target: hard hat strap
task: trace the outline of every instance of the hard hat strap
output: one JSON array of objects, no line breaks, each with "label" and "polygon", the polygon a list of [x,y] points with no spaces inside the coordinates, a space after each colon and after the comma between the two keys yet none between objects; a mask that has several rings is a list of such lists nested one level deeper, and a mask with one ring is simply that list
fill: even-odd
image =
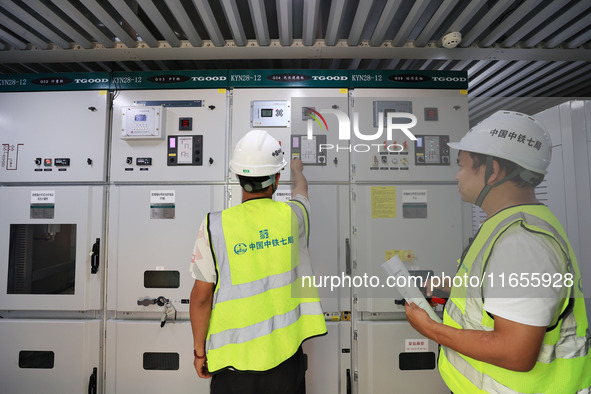
[{"label": "hard hat strap", "polygon": [[529,170],[523,169],[519,174],[522,180],[532,185],[536,185],[540,183],[543,178],[543,175]]},{"label": "hard hat strap", "polygon": [[475,203],[478,207],[481,207],[483,201],[486,196],[492,187],[493,186],[487,185],[485,185],[485,186],[481,191]]},{"label": "hard hat strap", "polygon": [[275,173],[274,175],[270,175],[268,179],[262,182],[256,182],[247,180],[243,181],[246,177],[243,177],[241,181],[241,185],[244,189],[246,191],[250,193],[265,189],[269,186],[273,185],[273,193],[276,189],[276,184],[275,180],[276,178]]},{"label": "hard hat strap", "polygon": [[475,203],[480,208],[486,196],[489,193],[490,189],[494,186],[488,185],[488,180],[492,173],[492,165],[493,161],[492,156],[488,155],[486,157],[485,171],[484,180],[485,185],[481,191]]},{"label": "hard hat strap", "polygon": [[528,171],[518,166],[509,174],[501,180],[493,185],[488,185],[488,180],[492,173],[493,156],[487,155],[486,159],[485,176],[485,186],[481,191],[477,199],[475,204],[480,208],[483,201],[491,189],[500,185],[519,176],[524,171]]}]

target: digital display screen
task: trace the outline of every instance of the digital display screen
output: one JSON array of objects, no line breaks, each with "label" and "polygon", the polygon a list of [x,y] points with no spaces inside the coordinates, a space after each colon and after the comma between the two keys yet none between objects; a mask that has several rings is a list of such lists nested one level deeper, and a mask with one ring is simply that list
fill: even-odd
[{"label": "digital display screen", "polygon": [[172,137],[170,138],[169,139],[169,148],[174,149],[175,147],[176,142],[176,138]]},{"label": "digital display screen", "polygon": [[70,159],[68,158],[55,158],[54,161],[55,166],[70,166]]},{"label": "digital display screen", "polygon": [[427,121],[437,121],[438,119],[438,108],[434,107],[424,108],[425,115],[424,113],[425,119]]},{"label": "digital display screen", "polygon": [[422,148],[423,146],[423,138],[421,137],[417,137],[416,144],[417,147]]},{"label": "digital display screen", "polygon": [[138,122],[145,122],[147,118],[146,114],[136,114],[134,118],[135,121]]},{"label": "digital display screen", "polygon": [[261,109],[261,117],[272,117],[273,111],[273,109]]},{"label": "digital display screen", "polygon": [[183,118],[179,118],[179,130],[185,131],[189,131],[192,130],[192,120],[194,120],[190,117],[181,117]]}]

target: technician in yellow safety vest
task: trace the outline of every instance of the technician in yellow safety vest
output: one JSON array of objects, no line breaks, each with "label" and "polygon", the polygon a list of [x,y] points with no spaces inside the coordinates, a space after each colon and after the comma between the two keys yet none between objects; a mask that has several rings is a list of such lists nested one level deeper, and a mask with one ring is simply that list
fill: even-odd
[{"label": "technician in yellow safety vest", "polygon": [[300,159],[291,160],[293,198],[288,203],[273,201],[272,196],[276,190],[281,171],[287,164],[279,142],[264,130],[251,130],[237,143],[229,167],[238,176],[242,189],[242,203],[222,211],[209,213],[203,221],[196,240],[191,267],[195,282],[190,298],[190,315],[194,341],[194,365],[200,378],[211,378],[211,393],[282,393],[305,393],[305,375],[307,361],[301,347],[302,342],[311,337],[327,334],[326,324],[316,289],[302,287],[302,277],[312,275],[308,247],[308,216],[309,206],[306,179],[302,173],[303,165]]},{"label": "technician in yellow safety vest", "polygon": [[551,158],[551,139],[545,127],[532,117],[517,112],[499,111],[472,128],[459,143],[448,143],[451,148],[459,149],[457,181],[462,200],[480,206],[487,216],[473,240],[461,257],[449,299],[445,305],[443,324],[435,322],[415,304],[406,305],[406,314],[409,322],[418,332],[441,344],[438,365],[442,377],[453,393],[591,393],[591,341],[582,290],[581,277],[576,258],[560,223],[547,207],[537,201],[534,189],[543,179]]}]

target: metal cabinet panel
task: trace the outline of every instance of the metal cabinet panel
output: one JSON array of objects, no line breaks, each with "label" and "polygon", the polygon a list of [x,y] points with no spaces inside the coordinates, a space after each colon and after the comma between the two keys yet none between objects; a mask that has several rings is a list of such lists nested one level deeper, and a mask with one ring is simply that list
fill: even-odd
[{"label": "metal cabinet panel", "polygon": [[102,391],[101,355],[101,320],[36,320],[0,319],[0,379],[3,393],[12,394],[26,394],[39,392],[60,394],[88,392],[93,380],[98,393]]},{"label": "metal cabinet panel", "polygon": [[106,91],[80,91],[78,92],[20,92],[0,94],[0,128],[2,151],[2,158],[0,168],[0,183],[44,182],[106,182],[106,151],[109,113],[108,108],[108,95]]},{"label": "metal cabinet panel", "polygon": [[559,107],[553,107],[540,113],[533,115],[534,118],[544,124],[550,133],[552,141],[552,153],[551,162],[548,168],[548,172],[543,182],[538,188],[538,191],[542,186],[544,195],[547,200],[545,202],[566,229],[567,227],[567,201],[564,194],[566,178],[564,175],[565,167],[563,152],[561,124]]},{"label": "metal cabinet panel", "polygon": [[[349,177],[349,154],[347,150],[328,149],[328,145],[321,148],[320,144],[338,146],[339,124],[336,116],[328,114],[322,114],[323,110],[339,110],[346,116],[348,112],[348,96],[347,89],[239,89],[233,89],[232,98],[231,132],[230,155],[239,140],[251,129],[263,129],[267,131],[280,142],[287,160],[296,152],[304,161],[306,168],[305,173],[309,181],[347,181]],[[251,122],[252,114],[258,110],[262,111],[271,109],[276,110],[287,120],[281,122]],[[291,177],[289,166],[281,173],[282,181],[289,181]],[[313,142],[306,140],[309,127],[317,141]],[[314,157],[316,148],[324,150],[322,155]],[[299,146],[294,146],[292,136],[298,136]],[[274,119],[264,116],[260,119]]]},{"label": "metal cabinet panel", "polygon": [[335,394],[340,393],[345,394],[349,392],[347,389],[352,383],[351,360],[351,322],[340,321],[342,322],[327,322],[327,335],[320,337],[312,338],[304,342],[303,349],[308,358],[308,369],[306,373],[306,388],[308,393],[314,393]]},{"label": "metal cabinet panel", "polygon": [[587,295],[586,303],[588,315],[591,319],[591,300],[588,295],[591,284],[591,268],[589,261],[591,250],[588,240],[588,234],[591,229],[591,187],[591,145],[590,141],[591,117],[590,113],[591,101],[572,100],[548,109],[533,116],[544,123],[550,131],[553,145],[551,162],[544,182],[547,186],[548,205],[564,227],[577,258],[582,277],[582,286]]},{"label": "metal cabinet panel", "polygon": [[[381,266],[391,255],[399,253],[408,270],[432,270],[434,275],[441,278],[445,275],[453,278],[456,271],[456,261],[461,256],[464,237],[464,229],[469,227],[470,214],[469,207],[464,207],[455,185],[422,185],[358,185],[354,187],[355,202],[354,207],[355,245],[355,255],[357,266],[353,273],[355,278],[353,290],[359,298],[358,309],[362,311],[375,312],[404,312],[404,307],[394,304],[394,299],[402,299],[394,282],[389,282]],[[414,202],[415,193],[420,196],[420,202]]]},{"label": "metal cabinet panel", "polygon": [[[586,100],[584,103],[585,109],[585,113],[586,123],[587,125],[591,125],[591,100]],[[591,127],[587,126],[587,141],[591,142]]]},{"label": "metal cabinet panel", "polygon": [[191,254],[201,222],[209,211],[223,210],[225,202],[225,187],[221,185],[155,185],[151,186],[110,186],[109,253],[109,285],[108,310],[139,312],[162,312],[162,308],[157,305],[143,306],[138,304],[138,300],[146,298],[156,298],[162,296],[169,299],[178,312],[188,312],[188,300],[194,281],[189,270]]},{"label": "metal cabinet panel", "polygon": [[106,392],[119,394],[150,393],[190,394],[209,393],[210,379],[200,379],[195,370],[193,363],[194,358],[192,350],[193,339],[190,322],[180,322],[168,323],[162,329],[158,323],[141,321],[108,320],[107,325],[107,351]]},{"label": "metal cabinet panel", "polygon": [[437,343],[425,338],[417,332],[405,321],[397,322],[359,322],[358,327],[359,350],[358,359],[358,392],[366,394],[397,392],[410,393],[437,393],[448,394],[449,390],[443,381],[437,369],[436,363],[438,351]]},{"label": "metal cabinet panel", "polygon": [[105,186],[45,186],[6,186],[0,188],[0,200],[13,202],[0,205],[0,284],[0,309],[33,310],[72,310],[83,311],[100,309],[104,268],[104,210]]},{"label": "metal cabinet panel", "polygon": [[351,311],[350,297],[352,289],[344,283],[350,274],[350,254],[349,187],[345,185],[309,185],[310,213],[310,231],[309,248],[314,275],[313,282],[317,285],[324,313],[339,316],[341,312]]},{"label": "metal cabinet panel", "polygon": [[[112,182],[209,182],[226,181],[227,155],[226,141],[228,116],[226,90],[208,89],[194,90],[122,91],[118,93],[113,103],[113,121],[111,145],[110,176]],[[126,132],[126,123],[125,116],[129,117],[131,113],[126,113],[126,108],[136,109],[157,108],[161,121],[156,132],[156,137],[146,137],[147,132],[139,125],[142,132],[135,136],[130,132]],[[149,114],[138,114],[139,118],[151,116]],[[149,123],[146,127],[152,127]]]},{"label": "metal cabinet panel", "polygon": [[[358,128],[361,137],[353,130],[350,141],[353,169],[352,178],[355,182],[378,181],[453,181],[457,170],[456,160],[457,152],[449,149],[446,142],[457,142],[468,130],[468,112],[467,95],[458,91],[442,90],[354,89],[350,112],[352,128]],[[396,116],[401,113],[410,113],[416,117],[416,125],[405,115],[392,119],[392,127],[386,124],[385,114]],[[415,143],[404,131],[409,132],[418,139]],[[380,133],[380,123],[383,127]]]}]

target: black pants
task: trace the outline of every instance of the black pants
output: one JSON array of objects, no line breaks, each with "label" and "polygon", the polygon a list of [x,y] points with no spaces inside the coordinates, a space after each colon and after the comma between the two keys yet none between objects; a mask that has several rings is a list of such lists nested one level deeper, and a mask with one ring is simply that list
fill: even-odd
[{"label": "black pants", "polygon": [[301,346],[296,353],[290,358],[271,370],[260,372],[242,372],[225,369],[212,375],[210,394],[305,394],[305,372],[307,368],[307,357],[303,352]]}]

